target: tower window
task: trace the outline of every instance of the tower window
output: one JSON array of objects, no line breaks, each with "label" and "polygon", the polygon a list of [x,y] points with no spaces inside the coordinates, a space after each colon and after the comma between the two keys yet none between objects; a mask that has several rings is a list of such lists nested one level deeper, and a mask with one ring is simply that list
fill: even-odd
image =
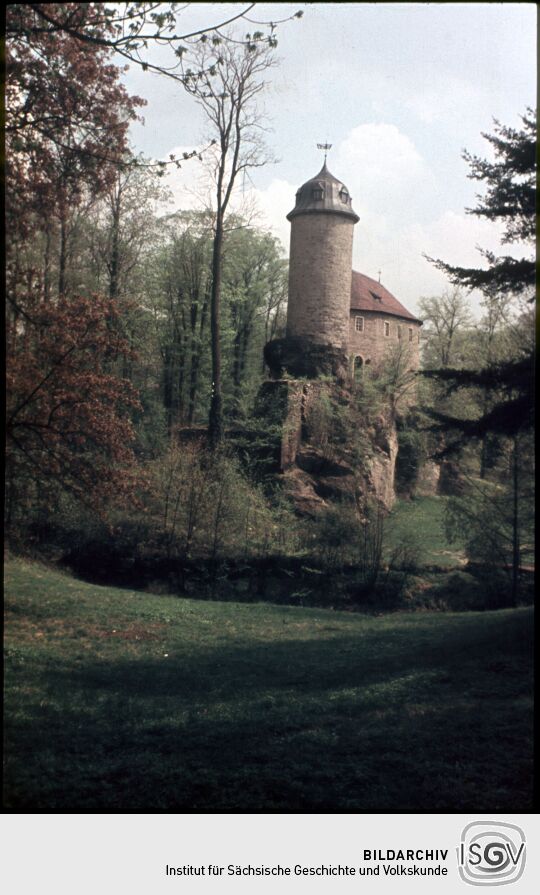
[{"label": "tower window", "polygon": [[324,195],[324,192],[322,188],[314,188],[312,191],[312,198],[316,200],[322,200]]},{"label": "tower window", "polygon": [[358,332],[364,332],[364,318],[360,316],[356,316],[355,319],[355,331]]},{"label": "tower window", "polygon": [[348,204],[349,200],[349,195],[346,189],[342,188],[339,193],[340,198],[341,200],[344,204]]},{"label": "tower window", "polygon": [[388,321],[384,321],[384,335],[385,337],[389,337],[390,335],[390,324]]},{"label": "tower window", "polygon": [[409,328],[409,342],[412,342],[413,340],[413,328]]}]

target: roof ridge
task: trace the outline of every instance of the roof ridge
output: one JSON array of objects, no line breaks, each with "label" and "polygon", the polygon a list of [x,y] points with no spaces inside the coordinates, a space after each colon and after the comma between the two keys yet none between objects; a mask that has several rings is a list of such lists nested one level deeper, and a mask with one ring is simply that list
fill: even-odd
[{"label": "roof ridge", "polygon": [[[358,271],[352,270],[351,295],[351,309],[382,313],[415,321],[421,323],[419,319],[414,315],[381,283]],[[376,298],[376,292],[381,293]]]}]

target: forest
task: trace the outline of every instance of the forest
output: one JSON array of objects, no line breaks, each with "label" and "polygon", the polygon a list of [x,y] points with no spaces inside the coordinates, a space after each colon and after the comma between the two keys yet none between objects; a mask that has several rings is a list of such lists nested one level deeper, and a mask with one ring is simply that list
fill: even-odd
[{"label": "forest", "polygon": [[[324,393],[307,422],[308,441],[321,466],[348,461],[356,477],[355,493],[331,495],[316,513],[300,514],[279,473],[280,422],[258,412],[260,386],[269,378],[262,349],[285,331],[288,263],[279,240],[231,201],[245,172],[268,162],[254,103],[272,66],[280,26],[269,22],[240,41],[212,26],[180,42],[173,14],[143,3],[115,12],[105,4],[34,4],[9,7],[7,35],[7,402],[6,526],[11,549],[49,559],[103,582],[239,597],[233,579],[248,575],[247,591],[271,569],[295,584],[284,589],[284,600],[329,604],[354,608],[414,606],[458,608],[454,592],[470,592],[470,608],[515,605],[531,593],[533,502],[532,396],[534,263],[531,257],[485,254],[477,269],[451,267],[444,259],[429,259],[448,275],[446,292],[421,299],[423,372],[415,375],[416,403],[399,404],[412,376],[400,356],[392,356],[383,372],[367,372],[343,394]],[[148,68],[152,42],[167,38],[175,64],[162,70],[204,110],[208,126],[207,148],[164,160],[144,158],[129,145],[129,126],[144,109],[144,99],[129,95],[121,79],[121,60]],[[503,242],[527,246],[534,238],[535,120],[527,109],[518,128],[497,122],[486,137],[496,161],[465,154],[471,175],[484,189],[472,213],[504,224]],[[382,508],[365,483],[381,414],[398,433],[394,509]],[[169,210],[165,171],[202,162],[208,171],[207,201],[197,210]],[[447,555],[455,548],[460,558],[450,577],[443,550],[429,555],[421,531],[434,509],[421,489],[428,467],[438,465],[444,513],[438,523]],[[419,516],[406,535],[399,518],[415,500]],[[472,315],[467,294],[473,288],[481,291],[481,317]]]}]

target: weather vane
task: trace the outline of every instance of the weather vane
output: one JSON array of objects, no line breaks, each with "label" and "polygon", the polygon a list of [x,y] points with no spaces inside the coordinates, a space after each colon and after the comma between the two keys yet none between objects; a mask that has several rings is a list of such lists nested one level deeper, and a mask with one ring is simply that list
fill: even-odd
[{"label": "weather vane", "polygon": [[332,144],[326,143],[317,143],[317,148],[321,150],[324,150],[325,155],[324,156],[324,162],[326,163],[328,151],[332,148]]}]

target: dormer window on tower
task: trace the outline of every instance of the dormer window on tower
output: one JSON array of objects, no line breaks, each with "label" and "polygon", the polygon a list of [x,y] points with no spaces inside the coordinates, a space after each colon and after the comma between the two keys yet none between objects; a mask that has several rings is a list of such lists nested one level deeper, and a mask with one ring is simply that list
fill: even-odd
[{"label": "dormer window on tower", "polygon": [[322,200],[324,196],[324,191],[322,187],[318,186],[316,186],[312,191],[312,198],[316,200]]},{"label": "dormer window on tower", "polygon": [[350,200],[349,194],[345,187],[342,187],[339,193],[340,198],[343,203],[345,204],[349,204]]}]

